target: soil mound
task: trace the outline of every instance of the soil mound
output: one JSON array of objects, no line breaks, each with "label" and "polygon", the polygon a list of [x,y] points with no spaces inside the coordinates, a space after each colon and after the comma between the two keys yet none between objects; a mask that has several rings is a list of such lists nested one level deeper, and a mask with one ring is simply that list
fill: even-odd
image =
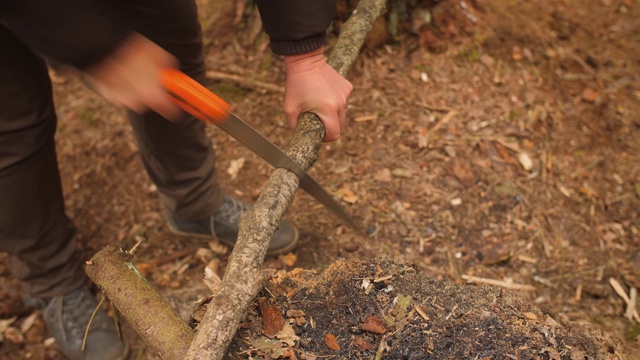
[{"label": "soil mound", "polygon": [[318,359],[330,357],[338,359],[619,359],[618,345],[601,333],[564,322],[521,300],[517,295],[503,289],[491,286],[457,285],[451,282],[431,280],[421,276],[415,268],[386,258],[367,261],[338,261],[321,273],[298,269],[281,274],[268,285],[267,289],[255,303],[230,349],[228,358],[235,359],[248,357]]}]

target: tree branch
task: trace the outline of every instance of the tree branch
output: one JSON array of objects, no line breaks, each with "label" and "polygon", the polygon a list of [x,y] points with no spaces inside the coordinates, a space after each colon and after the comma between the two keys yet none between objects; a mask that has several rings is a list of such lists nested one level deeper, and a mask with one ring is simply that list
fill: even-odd
[{"label": "tree branch", "polygon": [[[268,181],[263,191],[253,207],[241,216],[239,239],[232,252],[221,287],[208,308],[197,333],[187,353],[186,359],[222,359],[250,303],[260,290],[267,278],[262,266],[270,240],[299,185],[299,179],[290,171],[283,169],[276,169]],[[350,18],[343,26],[337,43],[328,60],[329,64],[337,70],[344,77],[359,54],[365,38],[376,18],[382,14],[385,8],[385,0],[361,0]],[[325,130],[320,120],[315,114],[304,113],[301,117],[286,153],[306,170],[316,161]]]},{"label": "tree branch", "polygon": [[193,331],[175,313],[172,308],[150,285],[146,280],[137,270],[131,261],[132,255],[125,251],[109,246],[99,252],[87,263],[86,272],[93,282],[100,287],[105,295],[128,321],[134,329],[161,358],[169,360],[182,360],[194,335]]}]

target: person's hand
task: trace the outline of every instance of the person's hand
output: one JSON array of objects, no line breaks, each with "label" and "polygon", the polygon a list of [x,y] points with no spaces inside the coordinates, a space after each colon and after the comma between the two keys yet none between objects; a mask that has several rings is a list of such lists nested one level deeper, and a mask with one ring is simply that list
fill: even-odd
[{"label": "person's hand", "polygon": [[326,61],[323,55],[323,47],[310,53],[285,57],[286,71],[285,96],[284,108],[286,117],[290,126],[294,129],[302,112],[314,112],[322,121],[326,130],[324,141],[333,141],[338,139],[345,128],[346,122],[346,111],[348,99],[352,90],[351,83],[334,70]]},{"label": "person's hand", "polygon": [[177,106],[173,104],[161,85],[159,74],[161,70],[170,67],[176,67],[177,61],[172,55],[145,37],[135,33],[121,45],[109,56],[96,65],[84,70],[89,86],[108,101],[116,105],[123,106],[138,113],[143,113],[149,110],[153,110],[169,120],[176,120],[180,118],[182,113]]}]

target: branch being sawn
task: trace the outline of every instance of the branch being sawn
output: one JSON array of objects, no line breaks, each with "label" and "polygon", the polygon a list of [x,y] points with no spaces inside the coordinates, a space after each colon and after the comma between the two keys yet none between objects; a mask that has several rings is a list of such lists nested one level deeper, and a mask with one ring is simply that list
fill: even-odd
[{"label": "branch being sawn", "polygon": [[[222,284],[211,302],[187,353],[186,359],[222,359],[226,352],[250,303],[263,287],[265,282],[272,274],[261,267],[262,266],[270,240],[293,197],[299,185],[299,179],[291,172],[285,169],[276,169],[266,184],[264,189],[254,206],[242,215],[238,240],[232,252]],[[377,17],[381,15],[385,9],[385,0],[361,0],[350,18],[342,27],[337,43],[328,59],[328,63],[344,77],[358,55],[366,36]],[[303,113],[285,153],[306,170],[316,161],[325,131],[323,124],[315,114]]]}]

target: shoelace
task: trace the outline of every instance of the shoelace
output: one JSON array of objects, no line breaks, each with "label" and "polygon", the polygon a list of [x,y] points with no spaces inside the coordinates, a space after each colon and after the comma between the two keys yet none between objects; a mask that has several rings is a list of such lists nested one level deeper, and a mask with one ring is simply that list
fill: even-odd
[{"label": "shoelace", "polygon": [[216,214],[216,217],[226,219],[233,223],[237,223],[243,211],[249,208],[249,206],[240,201],[230,197],[225,196],[225,199],[222,205]]}]

